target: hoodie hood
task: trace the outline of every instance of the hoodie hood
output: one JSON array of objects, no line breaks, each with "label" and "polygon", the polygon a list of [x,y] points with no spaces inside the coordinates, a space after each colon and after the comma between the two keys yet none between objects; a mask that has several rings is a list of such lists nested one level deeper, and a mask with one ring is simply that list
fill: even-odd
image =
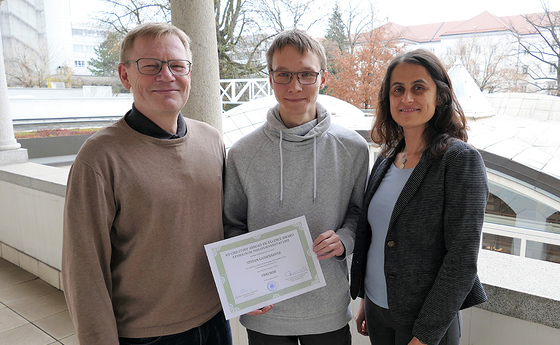
[{"label": "hoodie hood", "polygon": [[279,140],[281,132],[282,134],[282,140],[287,142],[311,144],[313,138],[319,137],[329,129],[331,121],[330,113],[319,103],[317,103],[317,118],[314,120],[292,128],[287,128],[280,117],[278,104],[268,110],[267,120],[264,126],[265,133],[273,140]]}]

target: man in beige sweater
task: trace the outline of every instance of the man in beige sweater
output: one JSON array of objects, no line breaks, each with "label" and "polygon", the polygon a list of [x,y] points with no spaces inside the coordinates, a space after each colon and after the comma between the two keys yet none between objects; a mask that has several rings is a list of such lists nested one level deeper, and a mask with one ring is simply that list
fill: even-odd
[{"label": "man in beige sweater", "polygon": [[116,123],[96,133],[83,145],[71,169],[67,186],[64,222],[63,265],[62,270],[65,295],[80,344],[231,344],[231,331],[224,317],[203,246],[222,239],[222,178],[225,156],[225,148],[218,132],[209,125],[183,117],[180,112],[189,97],[192,56],[186,34],[170,24],[152,23],[138,26],[129,32],[122,42],[119,74],[123,85],[133,93],[134,102],[130,111]]}]

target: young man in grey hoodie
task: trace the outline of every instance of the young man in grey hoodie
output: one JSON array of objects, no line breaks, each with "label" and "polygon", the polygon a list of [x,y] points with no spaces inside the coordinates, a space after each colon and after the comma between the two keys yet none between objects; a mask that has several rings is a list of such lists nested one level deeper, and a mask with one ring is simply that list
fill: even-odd
[{"label": "young man in grey hoodie", "polygon": [[229,151],[225,180],[224,229],[226,237],[232,237],[305,215],[314,242],[313,249],[319,258],[327,286],[241,316],[239,321],[247,328],[250,345],[298,344],[345,345],[352,343],[348,323],[351,318],[347,263],[346,259],[354,250],[355,228],[360,212],[367,177],[368,161],[368,149],[366,141],[356,132],[331,123],[331,115],[316,99],[326,80],[326,57],[323,47],[304,32],[295,29],[280,33],[273,42],[267,53],[270,84],[279,103],[268,111],[266,123],[234,144]]}]

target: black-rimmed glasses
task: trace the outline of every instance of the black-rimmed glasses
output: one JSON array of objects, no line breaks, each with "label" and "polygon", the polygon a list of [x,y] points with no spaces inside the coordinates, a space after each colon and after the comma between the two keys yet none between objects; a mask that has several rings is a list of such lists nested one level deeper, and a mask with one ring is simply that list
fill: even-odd
[{"label": "black-rimmed glasses", "polygon": [[148,58],[141,58],[134,61],[128,61],[125,63],[136,63],[139,73],[146,75],[155,75],[159,74],[164,64],[168,64],[167,65],[171,73],[176,76],[184,76],[188,75],[191,71],[192,63],[187,60],[173,60],[163,61],[158,59]]},{"label": "black-rimmed glasses", "polygon": [[269,70],[270,73],[274,82],[278,84],[289,84],[292,80],[295,74],[300,84],[305,85],[311,85],[316,83],[318,75],[323,71],[317,72],[309,71],[297,72],[279,71]]}]

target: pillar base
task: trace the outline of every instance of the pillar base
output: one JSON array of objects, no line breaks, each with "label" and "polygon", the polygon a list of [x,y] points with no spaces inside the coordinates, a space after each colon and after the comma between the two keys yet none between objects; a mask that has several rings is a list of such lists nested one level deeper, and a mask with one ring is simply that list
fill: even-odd
[{"label": "pillar base", "polygon": [[13,164],[17,164],[24,163],[28,162],[28,154],[27,149],[19,148],[21,149],[9,150],[4,150],[0,151],[0,166]]}]

